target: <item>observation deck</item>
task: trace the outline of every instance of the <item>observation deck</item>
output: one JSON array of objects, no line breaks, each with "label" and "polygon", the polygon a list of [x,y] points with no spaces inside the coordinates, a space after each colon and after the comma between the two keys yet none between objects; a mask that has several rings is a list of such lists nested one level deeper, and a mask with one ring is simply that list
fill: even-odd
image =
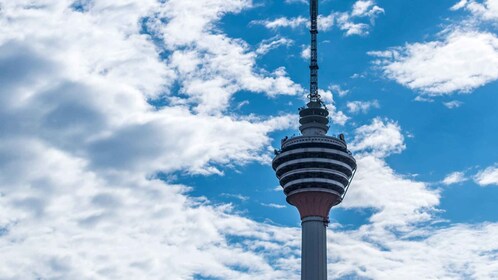
[{"label": "observation deck", "polygon": [[328,110],[319,102],[310,101],[305,108],[300,108],[300,130],[303,135],[291,138],[283,138],[281,145],[281,150],[277,151],[272,166],[287,198],[287,202],[297,207],[301,214],[301,218],[309,216],[321,216],[328,219],[328,213],[331,207],[340,203],[346,192],[357,165],[342,135],[338,138],[326,135],[328,128]]}]

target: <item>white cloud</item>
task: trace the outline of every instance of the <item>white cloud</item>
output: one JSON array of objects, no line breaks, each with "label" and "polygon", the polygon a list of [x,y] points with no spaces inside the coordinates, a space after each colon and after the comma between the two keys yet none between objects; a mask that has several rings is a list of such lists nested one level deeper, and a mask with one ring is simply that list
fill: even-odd
[{"label": "white cloud", "polygon": [[236,108],[240,110],[241,108],[251,103],[249,102],[251,101],[245,100],[243,101],[238,103],[236,107]]},{"label": "white cloud", "polygon": [[346,31],[346,36],[358,35],[362,36],[363,35],[368,35],[369,25],[363,23],[355,23],[350,20],[350,16],[349,15],[344,13],[339,16],[338,17],[337,22],[338,20],[338,25],[340,29]]},{"label": "white cloud", "polygon": [[[437,191],[429,190],[425,183],[407,179],[400,175],[390,168],[382,158],[378,158],[379,155],[375,151],[384,149],[386,145],[380,144],[376,144],[380,147],[374,149],[374,154],[369,154],[357,155],[358,170],[351,185],[345,200],[341,206],[347,208],[371,208],[376,210],[374,214],[370,217],[370,221],[376,226],[388,227],[394,225],[400,229],[406,228],[415,223],[432,220],[433,216],[432,212],[439,203],[439,195]],[[373,135],[374,140],[378,135]]]},{"label": "white cloud", "polygon": [[[381,279],[389,278],[398,279],[410,279],[414,277],[424,279],[456,279],[460,278],[481,279],[494,279],[498,274],[498,266],[496,262],[496,249],[498,228],[497,224],[482,224],[474,226],[458,225],[438,230],[420,231],[414,231],[404,234],[381,231],[367,226],[356,231],[338,232],[334,230],[328,231],[329,241],[328,255],[336,260],[329,264],[329,278],[358,278]],[[486,240],[483,242],[474,242],[474,240]]]},{"label": "white cloud", "polygon": [[380,7],[376,5],[374,1],[370,0],[360,0],[356,2],[355,2],[352,9],[351,16],[356,17],[369,17],[373,19],[374,18],[380,14],[384,13],[386,11]]},{"label": "white cloud", "polygon": [[376,100],[372,100],[374,101],[352,101],[347,103],[347,106],[350,112],[353,113],[357,113],[359,112],[366,113],[372,108],[380,108],[379,102]]},{"label": "white cloud", "polygon": [[442,103],[448,108],[451,109],[457,108],[463,105],[463,102],[455,100],[451,101]]},{"label": "white cloud", "polygon": [[304,46],[301,52],[301,57],[306,60],[309,60],[311,55],[311,50],[309,44],[308,46]]},{"label": "white cloud", "polygon": [[498,167],[496,166],[491,166],[485,169],[486,170],[481,171],[474,176],[474,181],[481,186],[496,185],[498,185]]},{"label": "white cloud", "polygon": [[454,5],[449,9],[453,10],[457,10],[462,8],[466,6],[468,2],[468,0],[460,0],[459,2]]},{"label": "white cloud", "polygon": [[285,0],[285,3],[291,4],[296,3],[308,4],[308,0]]},{"label": "white cloud", "polygon": [[252,24],[257,24],[262,25],[269,29],[275,29],[284,27],[295,28],[305,25],[308,21],[308,19],[304,17],[299,17],[291,18],[282,17],[272,20],[258,20],[252,21]]},{"label": "white cloud", "polygon": [[272,208],[281,209],[288,207],[286,205],[271,203],[261,203],[262,207],[263,206]]},{"label": "white cloud", "polygon": [[267,39],[269,40],[264,40],[261,42],[256,50],[256,53],[261,55],[264,54],[268,53],[268,52],[281,46],[287,46],[287,47],[293,44],[293,40],[292,40],[285,38],[273,37],[275,38]]},{"label": "white cloud", "polygon": [[220,194],[220,196],[228,198],[233,198],[243,201],[247,201],[249,198],[250,197],[239,194],[235,194],[224,193]]},{"label": "white cloud", "polygon": [[[264,275],[273,279],[294,277],[296,271],[271,265],[269,259],[278,260],[282,252],[272,251],[262,254],[252,249],[256,242],[266,242],[298,229],[266,230],[267,225],[259,224],[234,214],[229,205],[214,206],[205,199],[188,197],[188,187],[168,184],[155,179],[156,173],[177,171],[206,174],[221,173],[219,165],[231,166],[252,161],[269,161],[270,155],[264,152],[270,144],[268,133],[276,129],[289,127],[289,117],[262,118],[239,116],[224,116],[225,100],[241,88],[275,94],[293,84],[281,68],[270,74],[254,65],[256,56],[243,41],[231,39],[210,28],[223,13],[233,13],[251,5],[246,1],[163,2],[149,1],[93,2],[81,11],[70,10],[71,1],[47,1],[35,6],[29,1],[1,1],[0,34],[0,125],[2,132],[0,136],[0,248],[0,278],[14,279],[49,278],[88,279],[159,278],[190,279],[197,275],[228,279],[254,279]],[[140,19],[150,16],[149,27],[163,37],[168,56],[162,60],[150,36],[141,33]],[[171,103],[161,108],[155,108],[146,101],[160,97],[166,92]],[[169,93],[174,82],[179,82],[184,101],[175,93]],[[246,245],[233,244],[228,237],[247,237]],[[294,247],[284,252],[291,258],[299,251]],[[152,20],[155,14],[169,19],[161,23]],[[190,14],[193,18],[180,18],[179,14]],[[235,69],[224,69],[228,61]]]},{"label": "white cloud", "polygon": [[399,153],[405,149],[404,138],[401,129],[397,123],[392,121],[384,121],[379,118],[375,118],[371,124],[361,126],[355,130],[355,137],[351,144],[351,150],[358,152],[365,152],[365,151],[378,157],[384,157],[394,153]]},{"label": "white cloud", "polygon": [[[218,114],[222,110],[226,109],[232,95],[240,90],[245,90],[265,93],[269,95],[286,94],[295,94],[303,89],[287,77],[284,70],[280,69],[270,74],[256,67],[256,61],[257,53],[251,52],[247,43],[239,39],[232,39],[223,34],[220,34],[213,23],[220,19],[223,14],[230,12],[239,12],[241,9],[251,7],[252,3],[248,1],[238,0],[225,3],[219,0],[212,0],[199,5],[191,1],[168,1],[162,4],[161,11],[157,16],[148,18],[146,24],[148,31],[163,39],[166,49],[172,52],[171,58],[174,58],[176,53],[180,53],[185,59],[169,61],[169,66],[175,69],[180,69],[183,64],[193,60],[197,62],[197,67],[183,73],[180,82],[182,86],[181,92],[189,97],[185,100],[180,99],[180,105],[186,101],[195,105],[195,111],[204,114]],[[178,95],[172,100],[178,102]]]},{"label": "white cloud", "polygon": [[498,0],[485,0],[481,1],[469,0],[462,0],[455,5],[450,9],[455,10],[461,9],[463,8],[469,11],[476,17],[483,20],[498,21]]},{"label": "white cloud", "polygon": [[343,89],[340,85],[332,84],[328,86],[328,89],[334,94],[338,94],[341,98],[349,93],[349,90],[345,89]]},{"label": "white cloud", "polygon": [[460,183],[466,181],[467,179],[464,173],[462,172],[454,172],[449,174],[443,179],[442,183],[446,185],[448,185]]},{"label": "white cloud", "polygon": [[[380,68],[387,77],[411,89],[419,91],[419,95],[434,96],[458,93],[468,93],[491,82],[498,80],[498,37],[493,32],[483,31],[480,24],[486,20],[498,20],[498,1],[494,0],[477,1],[473,0],[462,0],[452,6],[450,10],[466,9],[472,15],[457,24],[447,26],[443,31],[438,34],[441,39],[428,42],[407,44],[402,47],[398,47],[385,51],[369,52],[370,55],[377,57],[372,63]],[[463,103],[456,101],[443,103],[450,109],[459,107]]]},{"label": "white cloud", "polygon": [[[363,36],[368,34],[370,29],[375,23],[375,18],[379,15],[384,13],[384,9],[376,5],[374,1],[368,0],[359,0],[353,4],[353,7],[351,12],[336,13],[337,24],[341,30],[346,31],[346,36],[356,35]],[[365,18],[365,17],[369,19],[369,23],[360,22],[356,22],[356,18]]]},{"label": "white cloud", "polygon": [[[358,170],[344,202],[339,206],[347,209],[370,208],[374,213],[369,219],[371,224],[363,225],[357,230],[342,231],[333,224],[329,233],[328,253],[332,260],[329,264],[329,275],[334,278],[347,277],[382,279],[387,275],[394,278],[409,278],[415,275],[422,278],[457,278],[463,275],[476,278],[494,278],[498,273],[498,266],[494,266],[495,251],[489,247],[498,248],[495,241],[498,230],[498,224],[485,224],[473,226],[458,225],[435,228],[423,224],[437,222],[436,208],[439,203],[439,192],[428,187],[426,183],[415,181],[397,173],[386,164],[382,157],[387,154],[400,151],[405,146],[400,136],[400,127],[390,122],[377,119],[370,125],[364,127],[358,132],[362,141],[372,148],[368,152],[356,155]],[[398,139],[394,145],[389,139],[389,134]],[[468,240],[487,240],[485,245],[479,242],[468,242]],[[399,132],[378,133],[387,129]],[[386,135],[379,141],[379,134]],[[334,210],[332,210],[332,220],[334,216]],[[379,149],[385,152],[378,153]]]},{"label": "white cloud", "polygon": [[[341,30],[345,31],[346,36],[358,35],[363,36],[368,34],[370,29],[375,23],[375,18],[380,14],[384,13],[384,9],[376,5],[374,1],[368,0],[359,0],[353,4],[352,10],[347,12],[333,12],[326,16],[322,15],[318,15],[318,29],[322,31],[328,31],[335,25]],[[309,27],[309,19],[301,16],[297,17],[291,18],[282,17],[271,20],[258,20],[252,21],[252,24],[257,24],[262,25],[269,29],[273,29],[273,30],[284,27],[295,28],[302,27],[308,25]],[[369,19],[367,23],[358,21],[366,18]]]},{"label": "white cloud", "polygon": [[333,96],[333,93],[329,90],[323,90],[319,89],[319,92],[318,92],[321,97],[322,101],[326,104],[327,108],[329,111],[329,115],[332,120],[333,123],[343,126],[349,119],[350,118],[341,111],[337,110]]},{"label": "white cloud", "polygon": [[318,23],[318,30],[321,31],[325,31],[329,30],[333,27],[336,15],[333,13],[327,16],[319,15],[317,19]]},{"label": "white cloud", "polygon": [[376,235],[380,229],[394,227],[398,230],[409,231],[415,224],[432,220],[439,201],[439,191],[429,189],[426,183],[415,181],[397,173],[386,164],[384,157],[394,153],[399,153],[405,149],[404,138],[398,124],[392,121],[376,118],[369,124],[356,128],[354,140],[348,145],[350,150],[354,152],[358,166],[357,171],[344,201],[340,207],[348,208],[367,208],[374,209],[374,213],[370,218],[373,228],[365,227],[369,235]]},{"label": "white cloud", "polygon": [[409,44],[405,47],[391,50],[391,57],[375,55],[380,58],[379,63],[386,76],[411,89],[420,90],[423,94],[434,95],[450,94],[456,92],[468,92],[476,88],[498,79],[498,39],[494,34],[481,32],[461,31],[453,31],[442,41]]}]

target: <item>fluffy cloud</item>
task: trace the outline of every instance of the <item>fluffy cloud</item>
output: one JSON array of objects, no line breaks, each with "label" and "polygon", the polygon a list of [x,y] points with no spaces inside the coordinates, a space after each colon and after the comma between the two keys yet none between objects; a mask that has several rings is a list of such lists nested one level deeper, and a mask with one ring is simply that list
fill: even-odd
[{"label": "fluffy cloud", "polygon": [[[371,224],[365,224],[356,230],[341,230],[341,226],[332,224],[329,232],[328,253],[331,259],[329,263],[329,276],[335,278],[370,278],[374,279],[395,278],[410,278],[414,275],[423,278],[457,278],[463,275],[475,278],[492,278],[498,275],[498,266],[493,265],[496,258],[496,235],[498,228],[497,224],[485,224],[472,226],[462,225],[432,227],[426,225],[437,221],[437,206],[439,202],[439,191],[430,188],[427,183],[419,182],[397,173],[387,165],[383,158],[387,154],[401,151],[404,147],[400,127],[391,121],[376,119],[370,124],[358,128],[356,137],[353,143],[365,143],[358,146],[369,147],[366,152],[356,155],[358,170],[344,202],[339,206],[347,209],[370,208],[373,212],[369,219]],[[468,242],[468,240],[488,240],[485,245],[479,242]],[[351,149],[356,150],[360,148],[352,145]]]},{"label": "fluffy cloud", "polygon": [[418,90],[427,95],[436,95],[451,94],[455,92],[468,92],[476,88],[498,79],[498,38],[492,33],[456,30],[450,33],[441,41],[409,44],[404,47],[382,52],[370,52],[371,55],[379,58],[375,62],[382,70],[386,76],[411,89]]},{"label": "fluffy cloud", "polygon": [[256,53],[260,55],[265,54],[272,50],[281,46],[289,46],[293,44],[293,40],[292,40],[285,38],[284,38],[275,37],[270,39],[264,40],[261,42],[256,50]]},{"label": "fluffy cloud", "polygon": [[[358,35],[362,36],[368,34],[370,29],[375,23],[375,18],[384,13],[384,9],[376,5],[374,1],[368,0],[359,0],[353,4],[351,11],[345,12],[333,12],[327,16],[319,15],[318,18],[318,29],[324,31],[330,30],[335,25],[341,30],[345,31],[345,36]],[[262,25],[269,29],[275,29],[283,27],[296,28],[307,25],[309,20],[304,17],[300,16],[298,17],[290,18],[282,17],[271,20],[256,20],[251,23]],[[368,18],[368,23],[362,22],[357,22]]]},{"label": "fluffy cloud", "polygon": [[[356,231],[338,232],[331,231],[328,252],[330,256],[336,256],[334,262],[329,264],[329,275],[333,278],[357,278],[380,279],[393,278],[400,279],[405,278],[409,279],[414,277],[428,279],[452,279],[464,277],[474,279],[492,279],[498,277],[498,266],[496,262],[496,248],[497,241],[498,226],[494,224],[474,225],[476,226],[458,225],[447,228],[404,234],[373,230],[369,227],[364,227]],[[473,240],[486,240],[486,242],[473,242]]]},{"label": "fluffy cloud", "polygon": [[[498,79],[498,38],[495,33],[483,30],[481,23],[498,19],[498,0],[485,0],[480,2],[473,0],[462,0],[453,6],[451,10],[465,9],[472,14],[457,24],[450,25],[437,35],[440,39],[428,42],[407,44],[402,47],[396,47],[386,51],[374,51],[368,53],[377,58],[373,63],[382,70],[385,76],[411,89],[416,90],[421,94],[416,98],[420,100],[425,99],[422,95],[434,96],[457,93],[468,93],[477,88],[485,85]],[[458,107],[462,104],[456,100],[443,104],[451,109]]]},{"label": "fluffy cloud", "polygon": [[358,17],[369,17],[373,19],[377,16],[382,13],[384,13],[384,9],[376,5],[375,6],[375,1],[369,0],[360,0],[356,2],[355,2],[352,9],[351,16]]},{"label": "fluffy cloud", "polygon": [[340,85],[332,84],[328,86],[328,89],[334,94],[338,94],[341,98],[349,93],[349,90],[345,89],[343,89]]},{"label": "fluffy cloud", "polygon": [[463,8],[469,11],[476,17],[480,19],[494,21],[498,20],[498,1],[494,0],[484,0],[479,2],[474,0],[462,0],[455,5],[450,9],[455,10],[461,9]]},{"label": "fluffy cloud", "polygon": [[496,166],[491,166],[475,175],[474,180],[476,183],[482,186],[494,185],[498,185],[498,167]]},{"label": "fluffy cloud", "polygon": [[[363,36],[368,34],[371,27],[375,24],[375,20],[377,16],[384,13],[384,9],[376,5],[374,1],[368,0],[360,0],[355,2],[352,8],[352,11],[348,13],[349,12],[337,13],[336,16],[337,24],[340,29],[345,31],[346,36],[357,35]],[[354,21],[358,18],[369,18],[369,23],[359,22]]]},{"label": "fluffy cloud", "polygon": [[463,105],[463,102],[456,100],[454,100],[452,101],[445,102],[443,103],[447,108],[452,109],[457,108]]},{"label": "fluffy cloud", "polygon": [[276,19],[270,20],[258,20],[252,21],[252,24],[257,24],[262,25],[269,29],[275,29],[279,28],[284,27],[296,28],[305,24],[308,22],[308,19],[304,17],[299,17],[291,18],[281,17]]},{"label": "fluffy cloud", "polygon": [[351,144],[351,150],[358,152],[366,152],[381,158],[393,153],[399,153],[405,149],[404,137],[398,124],[391,121],[384,121],[379,118],[375,118],[371,124],[362,126],[356,129],[355,133],[355,137]]},{"label": "fluffy cloud", "polygon": [[[260,225],[246,219],[229,214],[230,209],[225,206],[214,207],[201,200],[190,199],[183,194],[187,189],[182,186],[166,185],[158,180],[148,180],[134,173],[119,173],[119,178],[107,179],[89,169],[84,159],[75,158],[37,142],[7,143],[3,142],[0,155],[14,157],[4,166],[17,174],[2,173],[0,192],[1,208],[0,221],[2,232],[0,243],[3,252],[0,258],[0,275],[4,278],[69,278],[76,279],[95,278],[99,279],[120,278],[141,278],[144,274],[153,279],[168,277],[179,279],[191,278],[196,274],[216,277],[250,279],[262,274],[280,278],[293,271],[278,272],[269,266],[266,258],[249,247],[252,243],[234,246],[226,236],[230,235],[263,241],[276,239],[271,232],[263,228],[259,229],[263,234],[253,231]],[[286,233],[284,228],[276,233],[281,238],[281,234],[292,234],[292,229]],[[250,272],[238,271],[245,270],[248,259],[251,266]]]},{"label": "fluffy cloud", "polygon": [[460,183],[466,181],[467,179],[464,173],[462,172],[454,172],[449,174],[443,179],[442,183],[446,185],[448,185]]},{"label": "fluffy cloud", "polygon": [[301,57],[306,60],[309,60],[311,55],[311,49],[309,45],[308,46],[304,46],[301,52]]},{"label": "fluffy cloud", "polygon": [[320,95],[323,102],[326,103],[327,108],[329,111],[330,117],[334,123],[342,126],[343,125],[349,120],[348,116],[343,113],[345,112],[340,111],[336,108],[334,99],[332,91],[328,90],[323,90],[319,89],[319,95]]},{"label": "fluffy cloud", "polygon": [[376,226],[384,226],[395,225],[402,228],[410,224],[429,220],[432,216],[431,212],[439,202],[439,196],[437,192],[428,189],[426,184],[408,179],[398,174],[387,165],[384,158],[390,154],[400,152],[405,149],[404,139],[399,125],[392,121],[375,118],[371,124],[365,125],[356,129],[354,138],[349,148],[356,153],[358,169],[345,201],[341,206],[348,208],[361,208],[370,207],[378,211],[369,218]]},{"label": "fluffy cloud", "polygon": [[212,0],[202,5],[197,4],[191,1],[168,1],[163,4],[156,15],[148,18],[145,23],[148,32],[159,38],[162,38],[166,50],[172,52],[169,66],[181,72],[180,82],[182,86],[181,92],[189,98],[178,100],[178,96],[174,97],[172,101],[181,104],[185,102],[194,103],[196,112],[207,114],[216,114],[225,109],[232,95],[239,90],[246,90],[265,93],[270,95],[285,94],[293,95],[302,90],[300,86],[295,84],[287,77],[284,68],[277,69],[269,75],[266,71],[256,68],[255,61],[257,54],[250,51],[248,45],[244,41],[230,38],[217,32],[213,23],[227,12],[237,12],[252,5],[251,1],[226,1]]},{"label": "fluffy cloud", "polygon": [[352,113],[356,113],[361,112],[366,113],[372,108],[379,108],[380,106],[378,101],[376,100],[372,100],[374,101],[352,101],[347,103],[347,106],[350,112]]},{"label": "fluffy cloud", "polygon": [[[285,253],[287,261],[298,253],[297,229],[279,229],[235,215],[229,205],[214,206],[204,199],[188,197],[188,187],[168,184],[156,179],[156,173],[178,171],[206,174],[219,173],[218,164],[231,165],[254,161],[268,161],[269,157],[264,152],[271,142],[268,133],[276,129],[289,127],[289,117],[261,118],[223,114],[230,96],[241,89],[272,94],[282,93],[293,94],[298,88],[280,68],[271,73],[255,66],[256,55],[243,41],[231,39],[209,28],[224,13],[233,13],[252,5],[247,1],[164,2],[148,1],[99,1],[78,3],[48,0],[35,6],[31,1],[3,1],[0,30],[0,66],[2,87],[0,91],[0,167],[0,249],[0,278],[14,279],[45,278],[97,279],[122,278],[159,278],[189,279],[199,275],[229,279],[254,279],[261,274],[276,279],[291,278],[296,271],[279,266],[281,253]],[[288,250],[266,250],[263,255],[257,251],[280,238],[290,241]],[[147,101],[167,98],[166,106],[153,107]],[[245,238],[245,244],[234,244],[230,238]],[[172,92],[174,82],[179,84],[181,95]],[[179,14],[190,14],[193,18],[181,19]],[[145,28],[156,37],[144,34]]]},{"label": "fluffy cloud", "polygon": [[308,4],[308,0],[285,0],[285,3],[290,3],[288,4],[297,3]]}]

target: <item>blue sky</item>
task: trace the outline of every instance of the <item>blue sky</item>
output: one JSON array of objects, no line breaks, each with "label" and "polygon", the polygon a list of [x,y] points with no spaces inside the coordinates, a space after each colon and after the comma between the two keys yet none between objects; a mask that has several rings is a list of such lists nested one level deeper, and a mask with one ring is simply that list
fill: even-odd
[{"label": "blue sky", "polygon": [[[201,1],[109,0],[0,1],[0,241],[0,279],[299,279],[300,227],[297,210],[288,205],[269,164],[282,136],[298,134],[297,108],[304,104],[308,83],[308,6],[305,0],[205,0]],[[331,113],[331,134],[343,133],[358,162],[358,171],[344,202],[332,210],[328,236],[328,274],[335,279],[498,279],[498,148],[498,98],[498,0],[407,1],[381,0],[320,0],[319,37],[320,93]]]}]

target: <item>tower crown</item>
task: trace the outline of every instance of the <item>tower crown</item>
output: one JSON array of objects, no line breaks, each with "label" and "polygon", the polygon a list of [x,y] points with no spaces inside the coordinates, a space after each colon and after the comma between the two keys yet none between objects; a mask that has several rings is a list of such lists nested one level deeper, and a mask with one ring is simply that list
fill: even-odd
[{"label": "tower crown", "polygon": [[328,131],[329,127],[328,125],[329,121],[328,117],[329,113],[325,105],[319,100],[317,101],[312,101],[308,102],[306,107],[300,108],[299,112],[300,118],[300,125],[299,129],[303,135],[307,135],[311,136],[316,135],[325,135]]}]

